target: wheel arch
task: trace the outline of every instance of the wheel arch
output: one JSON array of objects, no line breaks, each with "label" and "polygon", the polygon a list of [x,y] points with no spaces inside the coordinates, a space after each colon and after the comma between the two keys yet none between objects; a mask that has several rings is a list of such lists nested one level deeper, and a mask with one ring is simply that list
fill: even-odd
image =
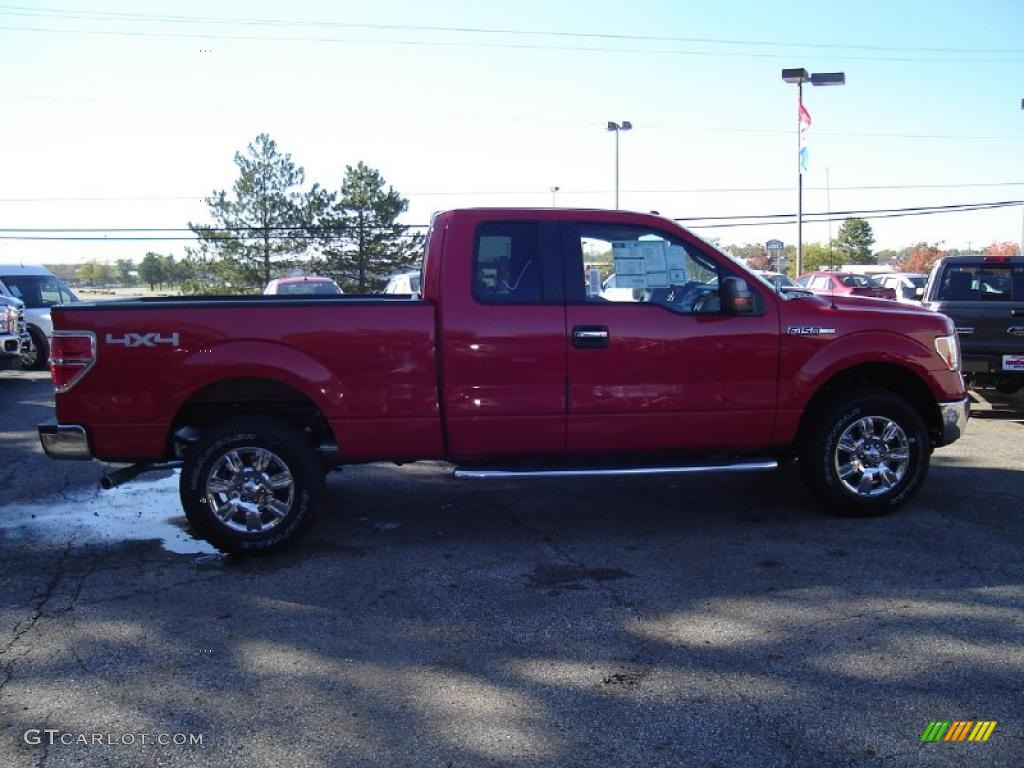
[{"label": "wheel arch", "polygon": [[798,441],[802,440],[809,425],[826,404],[844,392],[866,387],[876,387],[905,397],[920,415],[934,440],[942,431],[942,418],[933,393],[928,385],[918,374],[904,366],[888,362],[867,362],[851,366],[834,374],[820,385],[804,408],[797,432]]},{"label": "wheel arch", "polygon": [[337,450],[332,431],[326,418],[318,406],[306,395],[288,383],[268,376],[241,376],[217,380],[198,389],[183,402],[175,413],[167,437],[167,454],[181,456],[211,427],[225,420],[244,416],[273,417],[299,430],[325,458],[335,455]]}]

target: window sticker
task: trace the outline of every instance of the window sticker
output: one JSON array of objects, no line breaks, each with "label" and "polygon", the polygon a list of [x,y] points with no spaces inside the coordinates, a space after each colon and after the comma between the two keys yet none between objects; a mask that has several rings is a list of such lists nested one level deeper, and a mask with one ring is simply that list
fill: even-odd
[{"label": "window sticker", "polygon": [[659,288],[668,286],[668,266],[665,241],[613,241],[612,246],[617,288]]}]

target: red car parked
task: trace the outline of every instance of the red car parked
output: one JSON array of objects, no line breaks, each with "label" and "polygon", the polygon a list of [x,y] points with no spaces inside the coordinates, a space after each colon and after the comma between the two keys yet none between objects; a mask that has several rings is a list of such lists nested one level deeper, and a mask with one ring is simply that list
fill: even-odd
[{"label": "red car parked", "polygon": [[[53,308],[54,334],[51,363],[59,423],[40,426],[41,442],[51,457],[142,463],[108,476],[107,487],[145,469],[179,465],[181,502],[193,530],[225,551],[259,553],[286,547],[310,527],[324,493],[326,470],[363,462],[441,459],[454,463],[456,478],[578,477],[766,470],[794,457],[816,495],[845,515],[884,514],[913,497],[926,475],[932,448],[955,441],[967,425],[968,407],[952,320],[929,310],[853,297],[820,297],[804,291],[778,291],[667,217],[619,211],[556,209],[470,209],[437,214],[429,232],[418,296],[182,297],[72,304]],[[602,295],[602,278],[614,269],[623,296]],[[584,272],[591,253],[609,258]]]},{"label": "red car parked", "polygon": [[828,271],[815,271],[800,276],[797,280],[798,284],[814,293],[836,295],[850,295],[886,299],[895,301],[897,297],[893,289],[884,287],[870,276],[862,274]]}]

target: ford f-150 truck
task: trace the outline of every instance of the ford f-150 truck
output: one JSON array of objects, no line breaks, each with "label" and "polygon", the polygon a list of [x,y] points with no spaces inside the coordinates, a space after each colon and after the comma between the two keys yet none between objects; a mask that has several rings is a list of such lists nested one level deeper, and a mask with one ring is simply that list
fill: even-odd
[{"label": "ford f-150 truck", "polygon": [[[308,529],[321,503],[326,470],[361,462],[447,459],[464,478],[589,476],[766,470],[794,457],[813,493],[844,515],[880,515],[910,499],[925,478],[933,448],[955,441],[967,426],[968,406],[953,323],[940,313],[874,299],[780,292],[668,218],[646,214],[590,210],[471,209],[436,214],[426,240],[420,295],[399,297],[249,297],[144,299],[53,307],[52,367],[58,423],[39,426],[41,442],[49,456],[137,463],[106,478],[107,486],[147,468],[181,465],[180,498],[193,530],[226,552],[263,553],[289,545]],[[620,291],[602,296],[602,281],[613,271]]]}]

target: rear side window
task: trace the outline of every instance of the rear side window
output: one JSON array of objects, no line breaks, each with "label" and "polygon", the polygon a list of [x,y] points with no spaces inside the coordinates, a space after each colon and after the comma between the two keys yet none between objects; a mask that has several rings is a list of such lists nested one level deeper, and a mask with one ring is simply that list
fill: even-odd
[{"label": "rear side window", "polygon": [[543,301],[542,284],[543,268],[540,237],[540,228],[537,222],[483,222],[477,229],[473,260],[473,295],[477,300],[487,303],[530,303]]},{"label": "rear side window", "polygon": [[1024,301],[1024,265],[996,264],[949,264],[944,271],[938,294],[938,301]]}]

